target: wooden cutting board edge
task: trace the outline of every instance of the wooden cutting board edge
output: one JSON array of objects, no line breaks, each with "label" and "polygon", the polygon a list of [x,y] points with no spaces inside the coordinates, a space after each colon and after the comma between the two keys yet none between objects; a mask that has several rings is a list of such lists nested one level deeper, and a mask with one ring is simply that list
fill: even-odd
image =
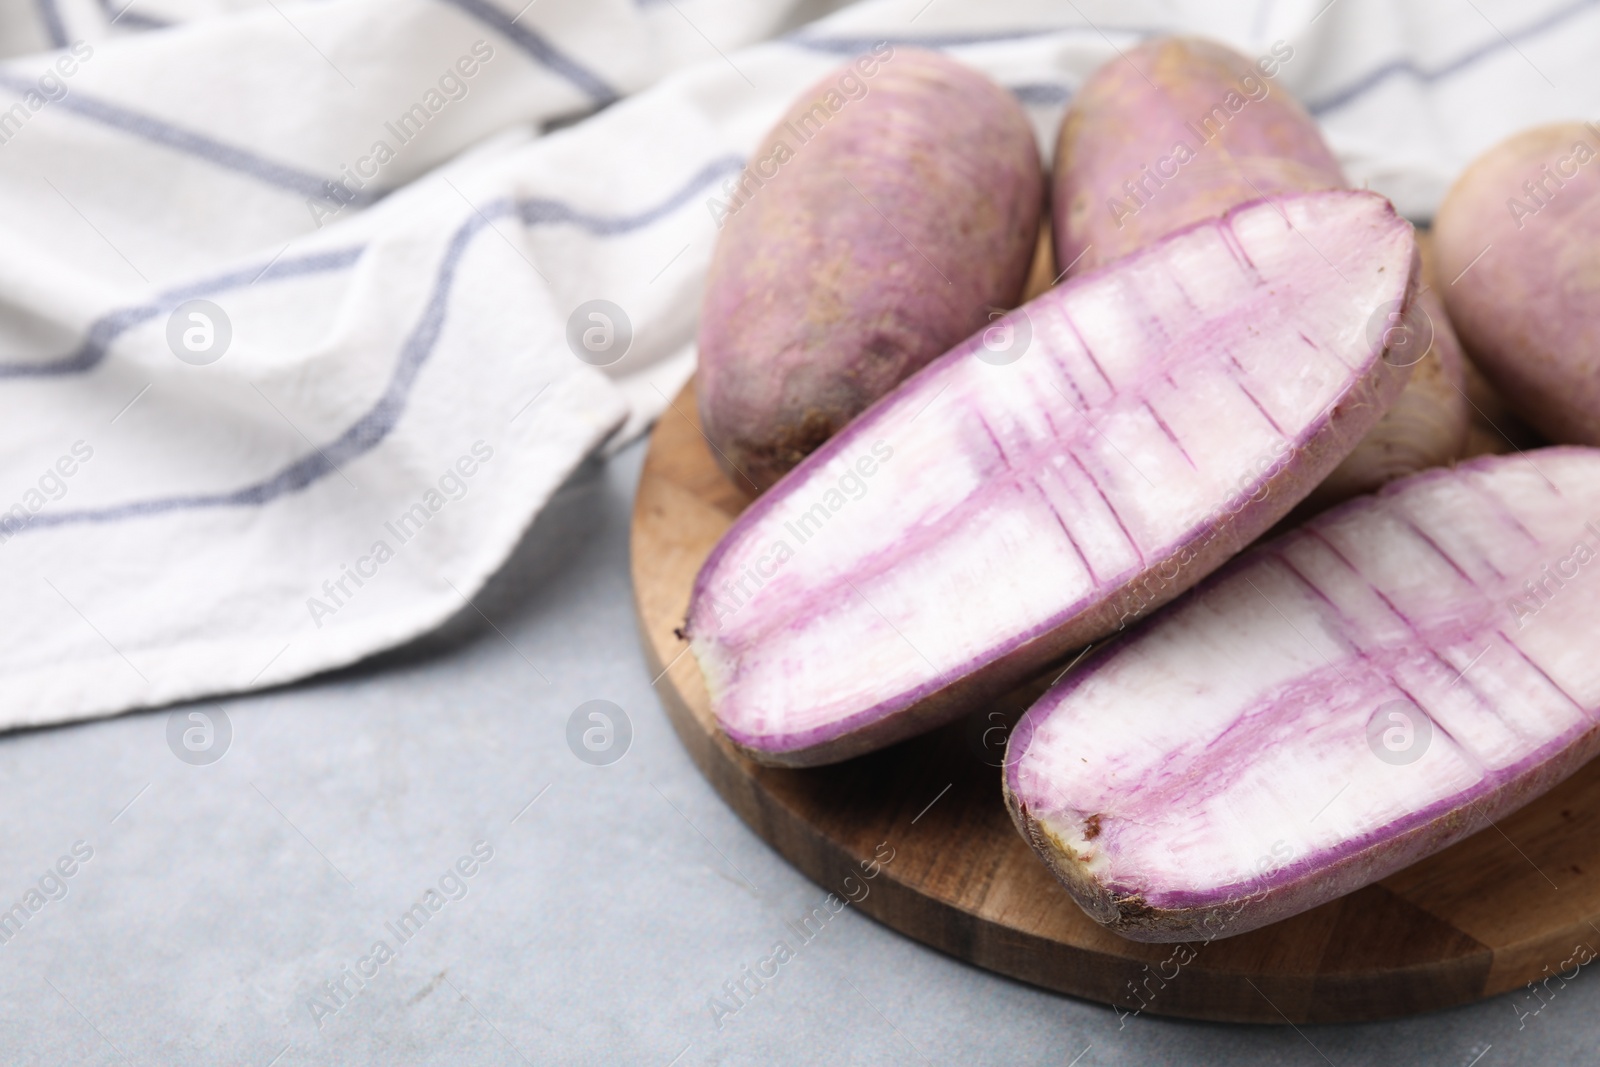
[{"label": "wooden cutting board edge", "polygon": [[[1435,857],[1339,901],[1261,931],[1200,946],[1187,968],[1172,963],[1171,946],[1134,944],[1099,930],[1053,882],[1038,886],[1032,872],[1005,865],[1006,877],[1025,881],[1040,910],[1067,909],[1067,928],[1092,928],[1068,941],[1045,936],[985,902],[961,901],[904,861],[902,849],[942,856],[966,848],[968,842],[897,837],[894,826],[883,830],[901,862],[884,866],[856,907],[896,931],[959,959],[1037,986],[1132,1011],[1145,1002],[1147,1013],[1229,1022],[1297,1023],[1376,1020],[1453,1006],[1545,980],[1581,953],[1600,954],[1600,878],[1584,877],[1576,894],[1562,893],[1515,841],[1548,829],[1539,814],[1581,807],[1592,839],[1600,840],[1600,768],[1593,763],[1543,799]],[[680,740],[705,778],[747,825],[819,887],[843,896],[872,854],[807,810],[788,783],[819,772],[762,768],[742,756],[715,728],[698,666],[674,631],[685,616],[690,585],[707,551],[746,501],[717,467],[698,429],[692,380],[669,408],[652,434],[633,513],[630,554],[638,626],[656,689]],[[1505,865],[1506,879],[1527,887],[1510,924],[1474,913],[1465,924],[1453,903],[1459,896],[1483,901],[1473,886],[1452,895],[1448,886],[1453,866],[1471,868],[1488,862]],[[1364,968],[1358,958],[1421,936],[1438,955],[1386,967],[1377,956]],[[1281,963],[1251,966],[1232,949],[1249,938],[1264,944],[1249,954]],[[1445,889],[1432,885],[1423,868],[1441,868]],[[1599,844],[1584,853],[1600,874]],[[846,775],[857,761],[823,771]],[[1542,1003],[1529,994],[1520,1013]],[[1169,964],[1178,974],[1163,982]]]}]

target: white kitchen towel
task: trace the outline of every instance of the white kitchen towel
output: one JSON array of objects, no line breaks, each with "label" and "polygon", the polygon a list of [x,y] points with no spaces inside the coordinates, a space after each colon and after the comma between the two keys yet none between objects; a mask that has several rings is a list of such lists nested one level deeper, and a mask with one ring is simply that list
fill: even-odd
[{"label": "white kitchen towel", "polygon": [[1600,103],[1600,0],[1469,5],[1465,0],[1288,0],[1241,5],[872,0],[794,28],[821,4],[776,0],[18,0],[0,19],[0,339],[0,728],[50,723],[285,682],[355,661],[424,632],[464,608],[582,457],[634,435],[664,408],[690,373],[701,284],[731,180],[788,100],[835,64],[878,43],[945,49],[1012,89],[1029,110],[1047,156],[1062,109],[1086,73],[1145,35],[1203,32],[1253,55],[1279,51],[1277,83],[1310,105],[1352,174],[1423,219],[1472,155],[1523,125],[1593,114]]}]

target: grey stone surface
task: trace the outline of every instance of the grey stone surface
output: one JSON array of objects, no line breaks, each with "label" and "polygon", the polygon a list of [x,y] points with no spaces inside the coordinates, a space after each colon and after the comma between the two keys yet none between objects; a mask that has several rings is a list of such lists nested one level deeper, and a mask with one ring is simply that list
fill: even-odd
[{"label": "grey stone surface", "polygon": [[[229,718],[226,754],[209,765],[179,760],[168,742],[169,710],[0,738],[0,906],[21,898],[44,879],[50,899],[0,948],[0,1064],[1510,1064],[1596,1063],[1600,982],[1585,969],[1537,1014],[1519,1018],[1519,996],[1382,1025],[1225,1027],[1144,1016],[1122,1021],[1108,1008],[1043,992],[932,952],[847,908],[718,1030],[707,1002],[824,897],[725,808],[682,751],[662,713],[634,633],[627,571],[627,521],[643,448],[588,466],[562,492],[475,606],[430,638],[358,668],[282,690],[178,709]],[[567,720],[582,703],[603,699],[625,709],[632,746],[621,760],[600,767],[575,757]],[[380,941],[399,949],[343,1004],[311,1000]],[[421,901],[428,919],[404,944],[387,926]],[[83,841],[94,854],[68,878],[44,878]],[[492,848],[458,898],[453,865]]]}]

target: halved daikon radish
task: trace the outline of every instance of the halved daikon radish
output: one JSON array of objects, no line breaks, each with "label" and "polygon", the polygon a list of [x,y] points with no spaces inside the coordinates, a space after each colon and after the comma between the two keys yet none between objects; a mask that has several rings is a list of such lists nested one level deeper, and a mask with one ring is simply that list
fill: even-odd
[{"label": "halved daikon radish", "polygon": [[726,735],[758,759],[797,766],[842,759],[932,727],[1178,595],[1264,532],[1336,466],[1386,410],[1410,373],[1383,360],[1385,330],[1413,293],[1417,251],[1411,227],[1380,196],[1331,190],[1245,206],[1174,235],[1110,267],[1048,292],[945,355],[864,413],[744,512],[703,566],[692,595],[687,630]]},{"label": "halved daikon radish", "polygon": [[1028,711],[1009,742],[1005,775],[1007,800],[1018,826],[1088,914],[1126,937],[1148,941],[1207,939],[1245,932],[1353,891],[1463,838],[1556,785],[1600,749],[1600,449],[1554,448],[1424,472],[1353,501],[1243,556],[1158,618],[1093,657]]}]

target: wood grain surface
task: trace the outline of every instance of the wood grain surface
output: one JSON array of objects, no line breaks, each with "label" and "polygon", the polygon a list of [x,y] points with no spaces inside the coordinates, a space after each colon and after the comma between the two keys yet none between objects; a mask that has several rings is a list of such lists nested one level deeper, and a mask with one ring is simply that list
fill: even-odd
[{"label": "wood grain surface", "polygon": [[[709,782],[756,833],[817,884],[843,897],[867,891],[856,907],[897,931],[963,960],[1037,985],[1132,1011],[1219,1020],[1274,1023],[1368,1020],[1442,1008],[1539,982],[1558,983],[1600,950],[1600,764],[1591,764],[1541,800],[1434,857],[1340,900],[1253,933],[1185,946],[1138,944],[1108,933],[1079,910],[1013,828],[1001,799],[999,762],[1005,734],[1038,689],[1023,691],[933,733],[843,764],[804,771],[761,767],[741,756],[716,730],[697,663],[675,631],[684,621],[692,581],[714,544],[749,500],[717,468],[698,426],[692,383],[670,406],[652,436],[632,519],[632,574],[643,643],[661,699],[683,744]],[[868,881],[860,865],[893,849],[893,859]],[[1540,1002],[1526,991],[1515,998],[1529,1012]]]}]

